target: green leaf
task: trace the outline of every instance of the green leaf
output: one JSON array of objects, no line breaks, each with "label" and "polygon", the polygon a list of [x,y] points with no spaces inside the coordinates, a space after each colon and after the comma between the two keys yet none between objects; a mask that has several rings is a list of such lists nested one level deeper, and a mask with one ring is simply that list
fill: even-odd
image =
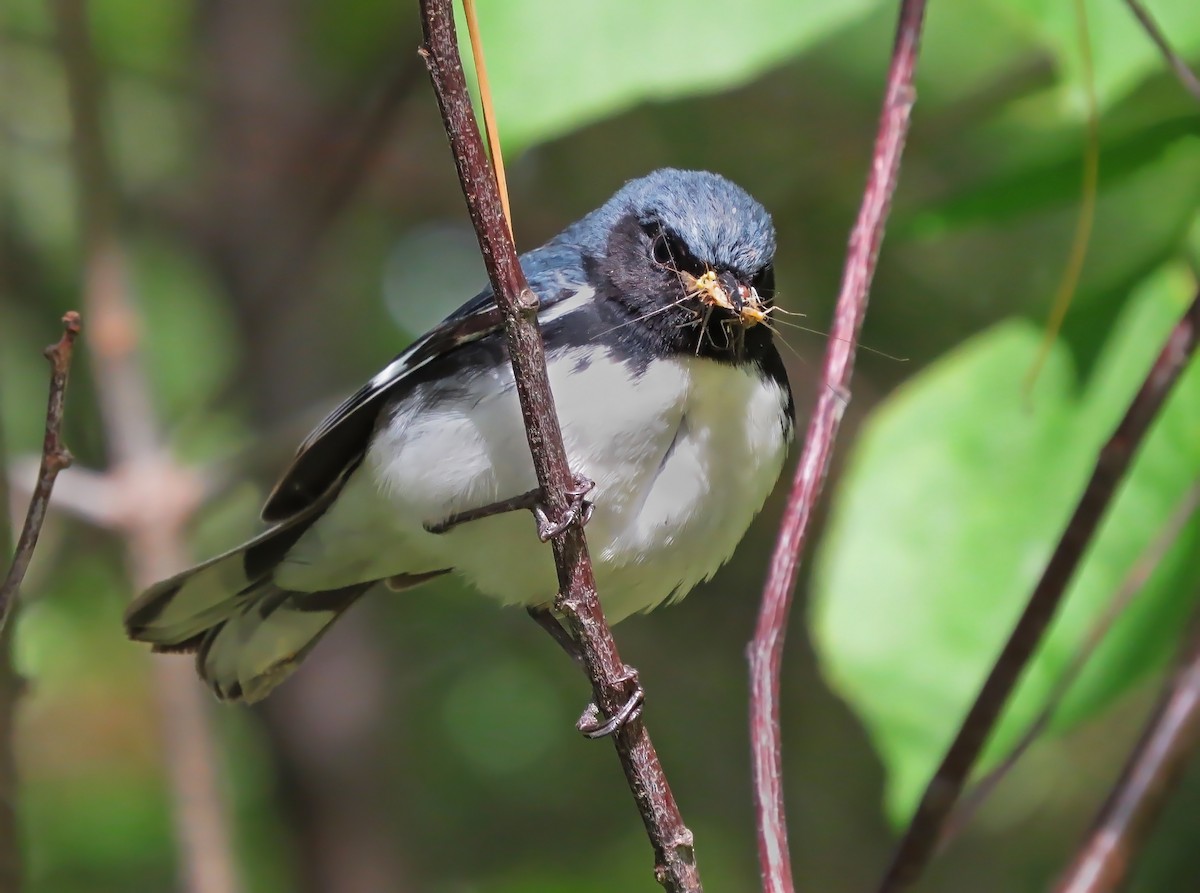
[{"label": "green leaf", "polygon": [[[1024,397],[1021,382],[1038,349],[1040,334],[1031,324],[1009,322],[978,336],[925,370],[886,401],[865,427],[837,489],[830,523],[816,559],[812,618],[814,639],[825,674],[861,717],[887,767],[887,810],[894,819],[905,818],[944,751],[1038,578],[1092,470],[1098,449],[1110,434],[1195,287],[1184,273],[1172,269],[1147,281],[1132,298],[1082,395],[1076,386],[1065,349],[1052,351],[1031,400]],[[1200,364],[1193,363],[1153,427],[1067,596],[1067,601],[990,743],[988,761],[1004,751],[1027,726],[1093,621],[1172,511],[1182,492],[1200,477]],[[1160,663],[1170,649],[1200,578],[1200,521],[1193,520],[1104,644],[1058,714],[1060,729],[1089,718]]]},{"label": "green leaf", "polygon": [[[920,211],[901,226],[915,237],[935,237],[950,231],[973,226],[996,226],[1019,216],[1078,204],[1080,200],[1082,147],[1073,145],[1066,157],[1058,156],[1002,172],[933,207]],[[1200,118],[1192,116],[1164,120],[1132,132],[1102,139],[1097,189],[1101,194],[1112,191],[1149,167],[1170,161],[1174,156],[1200,160]]]},{"label": "green leaf", "polygon": [[[1148,76],[1166,71],[1167,67],[1160,53],[1124,3],[1077,1],[1086,5],[1097,101],[1101,109],[1111,106],[1126,96]],[[992,0],[1025,25],[1033,36],[1054,53],[1066,86],[1064,97],[1066,109],[1082,117],[1086,108],[1084,70],[1075,0]],[[1200,53],[1200,5],[1193,0],[1148,0],[1144,4],[1176,51],[1186,59]]]},{"label": "green leaf", "polygon": [[[507,150],[517,151],[647,100],[661,100],[736,87],[811,45],[878,5],[877,0],[844,0],[835,4],[810,0],[747,0],[738,4],[708,0],[608,0],[602,3],[562,3],[555,0],[480,0],[480,26],[500,131]],[[696,120],[696,139],[719,138],[719,122]],[[474,76],[465,23],[457,23],[470,83]]]}]

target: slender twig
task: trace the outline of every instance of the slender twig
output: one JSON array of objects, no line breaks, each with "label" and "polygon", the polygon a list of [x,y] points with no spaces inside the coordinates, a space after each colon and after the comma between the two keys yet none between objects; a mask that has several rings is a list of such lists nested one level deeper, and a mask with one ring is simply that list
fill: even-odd
[{"label": "slender twig", "polygon": [[967,825],[985,801],[1048,727],[1063,700],[1113,626],[1140,594],[1146,583],[1175,543],[1187,524],[1200,508],[1200,481],[1196,481],[1185,493],[1116,589],[1104,610],[1088,630],[1083,641],[1047,695],[1038,713],[1006,756],[976,784],[955,810],[942,835],[941,846],[945,845]]},{"label": "slender twig", "polygon": [[[63,333],[58,342],[46,348],[44,354],[51,364],[52,370],[41,461],[26,517],[16,544],[13,561],[0,588],[0,633],[4,629],[28,567],[38,540],[55,481],[60,471],[69,466],[73,459],[61,438],[61,433],[66,391],[74,343],[80,332],[80,318],[78,312],[70,311],[62,317]],[[5,504],[0,510],[8,512]]]},{"label": "slender twig", "polygon": [[[141,588],[178,570],[186,563],[182,525],[196,506],[202,489],[195,476],[172,461],[163,446],[138,346],[141,335],[139,313],[131,296],[126,257],[120,237],[117,182],[104,137],[102,122],[102,72],[93,52],[84,0],[58,0],[54,3],[73,123],[73,157],[84,236],[85,263],[83,290],[91,336],[89,343],[103,425],[112,462],[108,473],[127,497],[116,526],[126,540],[126,561],[135,585]],[[239,886],[216,770],[216,747],[209,724],[205,695],[184,662],[164,660],[154,664],[161,724],[186,890],[190,893],[233,893]]]},{"label": "slender twig", "polygon": [[1099,115],[1088,14],[1085,0],[1074,0],[1074,6],[1081,63],[1081,76],[1086,102],[1086,124],[1082,159],[1080,197],[1074,232],[1067,258],[1052,300],[1050,315],[1045,324],[1039,349],[1026,375],[1024,384],[1027,395],[1031,392],[1060,332],[1073,300],[1084,268],[1094,223],[1098,186],[1100,151]]},{"label": "slender twig", "polygon": [[785,634],[800,559],[812,514],[827,475],[833,445],[848,398],[858,334],[861,328],[890,203],[898,179],[900,160],[915,99],[913,80],[925,7],[925,0],[904,0],[901,7],[873,158],[859,214],[851,234],[834,321],[829,335],[817,408],[810,419],[805,445],[795,475],[764,590],[755,635],[748,652],[750,668],[750,722],[760,865],[764,889],[770,893],[789,893],[794,889],[787,838],[783,793],[779,705],[780,673]]},{"label": "slender twig", "polygon": [[1011,693],[1054,616],[1063,595],[1141,441],[1195,349],[1200,328],[1200,292],[1172,331],[1112,437],[1101,449],[1094,470],[1084,492],[1022,614],[921,799],[879,890],[889,893],[905,889],[917,879],[932,856],[943,829],[963,789],[965,782]]},{"label": "slender twig", "polygon": [[1194,628],[1184,658],[1168,683],[1116,785],[1103,806],[1084,845],[1056,888],[1056,893],[1109,893],[1120,888],[1143,842],[1169,795],[1175,788],[1174,782],[1200,742],[1200,630]]},{"label": "slender twig", "polygon": [[[421,0],[424,40],[421,51],[429,71],[480,248],[502,314],[522,412],[539,484],[551,517],[561,517],[568,507],[567,491],[573,483],[549,386],[537,317],[538,300],[527,285],[505,222],[496,186],[472,112],[458,50],[450,0]],[[632,694],[633,683],[620,657],[596,597],[594,578],[582,528],[576,522],[551,541],[560,584],[556,608],[564,617],[579,646],[597,705],[609,716],[616,715]],[[620,728],[612,737],[655,853],[657,879],[669,891],[701,891],[691,835],[681,817],[644,724],[636,718]]]},{"label": "slender twig", "polygon": [[1191,69],[1186,62],[1172,47],[1155,20],[1139,0],[1125,0],[1126,4],[1163,55],[1168,64],[1186,91],[1200,101],[1200,78]]}]

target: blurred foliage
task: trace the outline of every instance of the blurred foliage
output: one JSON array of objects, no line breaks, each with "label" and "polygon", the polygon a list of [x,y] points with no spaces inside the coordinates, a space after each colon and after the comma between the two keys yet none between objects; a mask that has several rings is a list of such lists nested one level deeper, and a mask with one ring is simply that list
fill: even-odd
[{"label": "blurred foliage", "polygon": [[[828,676],[862,715],[889,767],[889,803],[895,819],[907,818],[1038,579],[1092,469],[1092,463],[1196,289],[1190,275],[1175,269],[1148,281],[1119,319],[1086,387],[1074,386],[1067,352],[1058,349],[1031,396],[1022,383],[1040,348],[1040,334],[1028,323],[1004,323],[972,339],[897,389],[865,427],[841,481],[814,582],[814,633]],[[1034,717],[1098,617],[1200,474],[1200,364],[1183,378],[1157,421],[1066,597],[1068,606],[1038,653],[992,741],[992,762],[1009,750]],[[1057,714],[1060,728],[1086,720],[1144,678],[1171,654],[1200,584],[1200,518],[1192,520],[1097,652]]]},{"label": "blurred foliage", "polygon": [[[783,701],[789,815],[799,887],[831,892],[867,889],[891,846],[878,803],[901,813],[962,710],[1119,413],[1191,282],[1200,247],[1200,116],[1120,0],[1088,2],[1101,120],[1100,193],[1089,259],[1065,328],[1027,410],[1019,390],[1076,222],[1085,107],[1073,4],[1049,0],[932,3],[918,76],[919,97],[892,228],[881,259],[843,445],[849,463],[832,490],[832,527],[820,543],[813,630],[826,682],[798,624],[787,658]],[[252,531],[255,503],[312,421],[483,281],[436,108],[413,52],[420,38],[415,3],[311,0],[94,1],[87,7],[108,90],[103,120],[120,179],[125,240],[147,337],[144,359],[163,427],[178,456],[238,483],[219,492],[192,525],[194,552],[209,555]],[[579,740],[570,723],[587,694],[575,671],[519,611],[501,611],[447,580],[408,595],[366,599],[264,709],[214,708],[241,867],[250,893],[322,889],[319,871],[347,852],[356,866],[386,866],[385,885],[344,876],[340,890],[655,890],[648,849],[611,752]],[[623,3],[480,2],[521,247],[532,247],[606,198],[623,180],[662,165],[719,169],[763,200],[779,224],[781,303],[824,329],[870,153],[895,7],[881,2]],[[177,859],[147,656],[122,638],[118,616],[131,591],[115,537],[60,514],[51,521],[25,589],[16,656],[31,685],[21,707],[22,817],[33,893],[174,890]],[[70,159],[70,118],[50,3],[10,0],[0,10],[0,429],[13,464],[39,448],[46,381],[39,347],[56,336],[58,315],[79,301],[80,237]],[[929,891],[1040,889],[1059,870],[1130,746],[1179,617],[1196,591],[1198,531],[1194,522],[1064,708],[1058,735],[1040,744],[928,881]],[[623,623],[617,635],[651,695],[647,714],[712,890],[755,888],[743,656],[782,495],[777,493],[729,567],[680,607]],[[1194,368],[1129,482],[995,746],[1021,728],[1091,618],[1197,469],[1197,382]],[[1156,892],[1194,886],[1200,777],[1187,779],[1131,889]],[[104,468],[107,453],[84,343],[68,402],[68,442],[84,467]],[[1146,2],[1180,52],[1200,64],[1200,8],[1191,0]],[[790,373],[801,413],[812,403],[822,338],[785,328]],[[385,139],[363,156],[353,150],[373,115],[386,115]]]}]

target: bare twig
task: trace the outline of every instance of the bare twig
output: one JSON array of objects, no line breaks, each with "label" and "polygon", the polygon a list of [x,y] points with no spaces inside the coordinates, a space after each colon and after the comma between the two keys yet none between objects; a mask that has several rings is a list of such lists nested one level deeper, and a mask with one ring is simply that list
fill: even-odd
[{"label": "bare twig", "polygon": [[849,395],[857,339],[865,315],[869,292],[915,98],[913,80],[925,7],[925,0],[903,0],[872,163],[859,214],[852,231],[833,325],[829,336],[818,405],[810,420],[804,450],[797,468],[763,594],[755,635],[748,651],[751,689],[750,720],[760,868],[767,893],[789,893],[794,889],[787,838],[783,791],[779,708],[780,672],[785,634],[800,558],[812,513],[826,478],[834,442]]},{"label": "bare twig", "polygon": [[[548,382],[543,347],[537,322],[537,298],[528,287],[505,222],[496,186],[471,109],[457,46],[450,0],[421,0],[424,40],[421,52],[426,60],[481,251],[503,318],[521,408],[543,500],[554,518],[568,509],[567,491],[573,483]],[[563,614],[579,646],[598,706],[609,716],[616,715],[632,694],[633,682],[619,654],[596,597],[594,578],[582,528],[577,522],[551,540],[560,588],[556,609]],[[691,833],[684,825],[644,724],[637,719],[628,722],[612,737],[655,852],[657,880],[669,891],[701,891]]]},{"label": "bare twig", "polygon": [[1115,491],[1144,436],[1195,349],[1200,328],[1200,292],[1168,336],[1164,346],[1111,438],[1100,451],[1094,470],[1076,508],[1022,614],[921,799],[880,888],[888,893],[908,888],[920,875],[933,853],[970,772],[1020,676],[1042,638],[1081,559],[1101,521]]},{"label": "bare twig", "polygon": [[966,826],[984,802],[1047,728],[1065,697],[1113,626],[1142,591],[1147,581],[1173,546],[1186,525],[1200,508],[1200,481],[1197,481],[1184,495],[1117,588],[1105,609],[1089,629],[1083,641],[1050,691],[1037,715],[1010,751],[999,764],[978,782],[955,810],[943,833],[940,844],[944,846]]},{"label": "bare twig", "polygon": [[[125,497],[116,525],[126,539],[127,562],[135,585],[142,588],[185,565],[181,528],[203,491],[195,475],[171,461],[163,447],[139,351],[140,317],[131,297],[125,253],[119,235],[116,180],[104,138],[101,113],[102,101],[101,71],[92,51],[84,0],[59,0],[54,4],[72,113],[74,170],[78,186],[86,256],[83,287],[91,334],[89,350],[112,464],[108,473]],[[216,776],[216,754],[203,693],[185,663],[161,660],[155,666],[167,768],[175,803],[174,815],[188,893],[231,893],[239,887]]]},{"label": "bare twig", "polygon": [[1190,68],[1184,59],[1176,53],[1152,16],[1139,0],[1125,0],[1126,4],[1155,44],[1186,91],[1200,102],[1200,78]]},{"label": "bare twig", "polygon": [[[11,656],[12,631],[7,625],[37,543],[57,475],[73,461],[61,438],[66,391],[74,343],[80,331],[80,314],[70,310],[62,319],[63,333],[58,342],[43,351],[52,368],[41,459],[21,532],[14,547],[14,556],[0,589],[0,892],[17,893],[22,885],[21,850],[16,808],[15,709],[24,684],[13,668]],[[6,479],[0,474],[0,551],[10,547],[9,496]],[[5,454],[0,448],[0,467]]]},{"label": "bare twig", "polygon": [[1194,627],[1184,658],[1165,688],[1161,698],[1115,787],[1102,808],[1081,851],[1056,888],[1056,893],[1108,893],[1120,888],[1140,847],[1173,788],[1173,784],[1200,740],[1200,632]]},{"label": "bare twig", "polygon": [[[62,317],[63,334],[57,343],[46,348],[44,353],[51,364],[52,370],[41,461],[36,481],[22,529],[17,541],[12,563],[0,588],[0,633],[4,629],[28,567],[38,540],[55,481],[60,471],[69,466],[73,460],[71,454],[62,442],[61,435],[66,390],[75,339],[80,334],[80,318],[78,312],[70,311]],[[0,505],[0,510],[7,512],[7,505]]]}]

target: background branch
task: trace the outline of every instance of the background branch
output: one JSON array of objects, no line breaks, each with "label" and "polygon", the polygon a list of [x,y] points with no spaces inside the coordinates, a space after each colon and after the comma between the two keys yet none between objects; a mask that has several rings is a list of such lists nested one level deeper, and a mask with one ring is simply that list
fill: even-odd
[{"label": "background branch", "polygon": [[1200,625],[1194,624],[1181,664],[1166,685],[1162,696],[1114,789],[1103,806],[1088,838],[1073,864],[1056,888],[1056,893],[1109,893],[1122,885],[1138,851],[1168,797],[1176,788],[1175,781],[1194,752],[1200,733]]},{"label": "background branch", "polygon": [[1012,692],[1052,620],[1067,587],[1141,441],[1195,349],[1200,322],[1200,292],[1170,334],[1116,430],[1100,452],[1091,477],[1029,601],[921,799],[882,883],[881,891],[901,891],[915,882],[930,860],[969,775]]},{"label": "background branch", "polygon": [[[17,780],[14,753],[16,704],[23,688],[22,681],[13,668],[11,652],[12,632],[7,623],[13,609],[40,534],[55,481],[59,473],[71,463],[72,456],[63,443],[61,435],[66,391],[74,343],[80,331],[79,313],[71,311],[63,316],[63,336],[43,352],[52,366],[41,461],[21,531],[15,545],[13,558],[0,589],[0,892],[15,893],[22,887],[21,837],[17,822],[16,795]],[[0,474],[0,550],[10,547],[9,496],[6,478]],[[0,468],[4,466],[3,434],[0,430]]]},{"label": "background branch", "polygon": [[1200,481],[1197,481],[1182,497],[1166,521],[1123,579],[1104,610],[1088,630],[1083,641],[1047,695],[1044,704],[1006,756],[975,785],[954,811],[942,835],[940,846],[944,847],[966,827],[982,805],[1049,726],[1059,707],[1111,629],[1140,594],[1150,578],[1174,545],[1188,523],[1200,508]]},{"label": "background branch", "polygon": [[[83,293],[93,335],[90,354],[110,457],[109,474],[125,498],[117,526],[126,540],[127,563],[134,586],[140,589],[179,570],[187,563],[182,541],[183,524],[197,506],[202,489],[195,476],[172,461],[162,443],[138,346],[142,333],[138,310],[131,298],[128,265],[119,235],[117,183],[104,138],[102,75],[92,49],[84,0],[57,0],[54,5],[72,114],[74,171],[77,184],[85,254]],[[239,888],[216,773],[216,753],[203,692],[187,662],[158,659],[154,662],[165,757],[172,794],[186,889],[192,893],[231,893]]]},{"label": "background branch", "polygon": [[[480,248],[502,314],[519,400],[543,500],[552,517],[561,517],[568,507],[567,491],[573,482],[549,386],[543,346],[537,322],[538,299],[528,287],[502,212],[496,182],[486,158],[466,87],[449,0],[421,0],[424,39],[423,50]],[[563,616],[580,647],[597,705],[609,716],[615,715],[631,695],[633,680],[622,662],[596,596],[593,573],[582,526],[576,522],[551,541],[560,584],[556,608]],[[657,878],[668,891],[701,891],[691,833],[684,824],[644,724],[635,718],[612,737],[655,853]]]},{"label": "background branch", "polygon": [[1190,68],[1186,62],[1173,48],[1153,17],[1139,0],[1124,0],[1144,30],[1160,51],[1169,66],[1186,91],[1200,102],[1200,79]]},{"label": "background branch", "polygon": [[834,443],[849,396],[857,339],[866,313],[870,284],[873,276],[915,98],[913,80],[925,7],[924,0],[904,0],[901,7],[872,164],[856,223],[852,231],[832,328],[829,335],[818,404],[810,420],[803,452],[797,467],[764,589],[755,635],[749,649],[750,679],[750,723],[760,864],[764,888],[769,893],[789,893],[794,889],[787,836],[782,777],[782,762],[779,705],[780,673],[787,622],[810,519],[826,478]]},{"label": "background branch", "polygon": [[[0,634],[4,631],[38,540],[56,478],[73,460],[61,437],[66,390],[75,338],[80,334],[80,317],[74,310],[63,316],[63,334],[57,343],[46,348],[44,354],[51,363],[52,370],[41,461],[25,519],[15,547],[13,559],[0,589]],[[7,512],[7,499],[0,501],[0,510]]]}]

